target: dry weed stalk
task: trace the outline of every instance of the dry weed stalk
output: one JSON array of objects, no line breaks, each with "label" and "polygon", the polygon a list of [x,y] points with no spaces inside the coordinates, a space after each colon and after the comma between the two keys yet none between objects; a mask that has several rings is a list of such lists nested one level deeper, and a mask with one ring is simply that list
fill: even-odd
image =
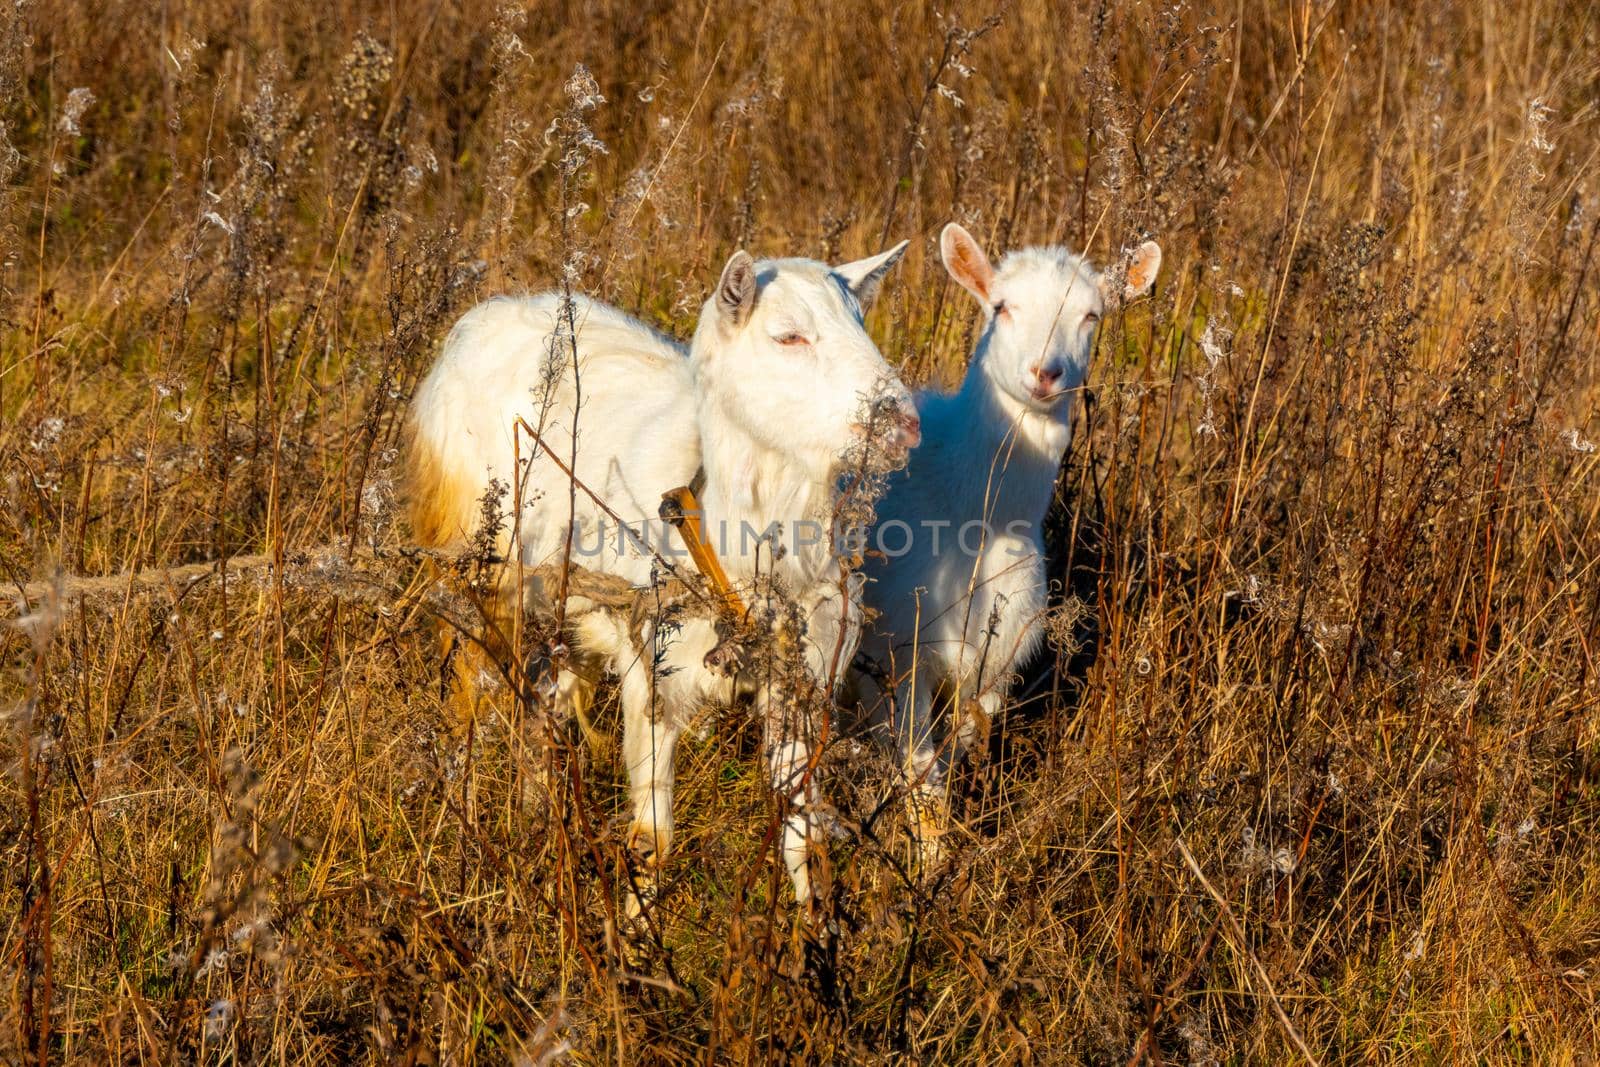
[{"label": "dry weed stalk", "polygon": [[[990,13],[837,2],[682,14],[628,3],[363,5],[347,25],[313,5],[177,0],[107,13],[85,2],[4,4],[0,22],[0,576],[30,602],[1,621],[0,1060],[23,1062],[967,1061],[971,1062],[1582,1061],[1598,1051],[1600,510],[1595,80],[1600,28],[1581,2],[1427,7],[1015,5]],[[813,730],[836,824],[820,927],[795,924],[771,852],[780,818],[757,771],[763,724],[726,714],[684,746],[675,852],[639,929],[617,907],[631,876],[613,705],[603,687],[585,727],[542,719],[560,634],[542,614],[509,621],[491,706],[461,731],[441,686],[454,669],[425,631],[442,614],[471,630],[503,565],[490,537],[422,598],[395,514],[399,422],[412,389],[454,314],[486,293],[566,281],[682,336],[702,296],[695,283],[736,243],[805,253],[933,230],[954,216],[1002,245],[1063,240],[1105,263],[1153,232],[1170,257],[1155,299],[1108,322],[1047,532],[1061,594],[1049,660],[1035,665],[964,778],[947,866],[916,877],[888,760],[802,688],[792,659],[757,644],[756,658]],[[974,329],[924,241],[886,293],[872,330],[912,377],[951,383]],[[91,595],[94,611],[32,585],[55,574],[129,576]],[[784,618],[775,590],[749,599],[758,632]],[[516,522],[517,486],[485,502],[491,524]],[[548,807],[522,803],[533,779],[554,783]]]}]

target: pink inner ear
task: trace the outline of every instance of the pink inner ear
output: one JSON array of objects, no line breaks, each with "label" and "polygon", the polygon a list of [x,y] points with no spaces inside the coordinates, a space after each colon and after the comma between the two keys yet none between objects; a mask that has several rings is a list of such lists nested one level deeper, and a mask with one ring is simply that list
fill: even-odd
[{"label": "pink inner ear", "polygon": [[955,279],[987,300],[994,277],[994,271],[983,251],[964,231],[951,233],[947,258],[947,266]]},{"label": "pink inner ear", "polygon": [[1141,293],[1152,285],[1160,263],[1160,251],[1147,245],[1141,248],[1128,268],[1126,287],[1130,293]]}]

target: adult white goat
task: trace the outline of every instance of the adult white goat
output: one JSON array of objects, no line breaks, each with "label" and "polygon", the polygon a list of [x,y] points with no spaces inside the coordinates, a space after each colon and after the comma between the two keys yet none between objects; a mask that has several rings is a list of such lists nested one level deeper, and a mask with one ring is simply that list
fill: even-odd
[{"label": "adult white goat", "polygon": [[[453,329],[411,407],[414,533],[425,543],[443,546],[471,538],[491,479],[520,488],[521,511],[501,540],[529,566],[559,562],[567,552],[583,568],[650,585],[657,553],[685,554],[656,517],[663,493],[703,477],[702,524],[736,587],[762,571],[775,578],[801,610],[806,667],[824,685],[835,663],[849,664],[859,636],[859,605],[844,595],[844,571],[827,535],[843,455],[868,432],[867,398],[888,407],[893,432],[873,431],[902,460],[920,436],[910,397],[863,328],[864,311],[906,244],[837,268],[806,259],[754,260],[741,250],[729,259],[687,349],[613,308],[582,297],[571,304],[572,330],[558,330],[563,300],[556,294],[491,299],[467,312]],[[719,637],[708,618],[672,624],[569,604],[574,659],[599,664],[619,679],[633,816],[628,843],[652,870],[664,859],[672,836],[673,757],[681,732],[703,705],[734,700],[736,685],[749,692],[769,730],[764,742],[773,786],[788,803],[782,850],[799,901],[809,901],[807,843],[816,797],[808,739],[802,730],[777,728],[784,718],[768,685],[750,677],[731,679],[704,664]],[[586,681],[567,673],[557,689],[567,701],[580,700]],[[535,429],[553,456],[538,454],[527,433],[517,440],[519,418]],[[649,551],[622,530],[589,493],[650,544]],[[571,465],[579,490],[552,457]],[[774,531],[784,552],[758,537]]]},{"label": "adult white goat", "polygon": [[[1109,300],[1136,298],[1150,289],[1162,260],[1159,245],[1147,241],[1136,251],[1120,288],[1095,271],[1085,259],[1056,246],[1010,252],[995,270],[975,238],[954,222],[941,234],[941,253],[948,273],[982,302],[986,320],[962,387],[952,395],[926,390],[915,398],[926,436],[905,470],[895,475],[878,509],[877,542],[884,554],[868,563],[866,602],[880,614],[861,649],[877,667],[862,677],[861,696],[884,717],[903,753],[924,860],[934,859],[947,813],[946,772],[1002,709],[1016,668],[1039,646],[1047,589],[1040,529],[1071,434],[1069,399],[1086,379],[1098,322]],[[934,702],[941,692],[958,714],[957,724],[942,741],[935,737]]]}]

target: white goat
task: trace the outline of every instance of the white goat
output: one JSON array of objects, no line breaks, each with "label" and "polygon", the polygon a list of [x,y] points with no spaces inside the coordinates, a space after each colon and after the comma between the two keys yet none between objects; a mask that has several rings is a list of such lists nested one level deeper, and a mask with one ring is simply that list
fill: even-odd
[{"label": "white goat", "polygon": [[[844,573],[827,535],[842,455],[866,433],[863,398],[887,399],[895,429],[882,438],[903,457],[920,435],[910,397],[863,328],[864,311],[906,244],[837,268],[806,259],[754,260],[741,250],[729,259],[687,349],[609,306],[581,297],[572,306],[575,331],[558,331],[562,302],[556,294],[490,299],[457,322],[412,405],[413,520],[418,538],[441,547],[470,538],[492,478],[520,487],[521,511],[502,540],[516,539],[523,564],[558,563],[571,544],[575,563],[646,586],[652,581],[656,555],[686,555],[656,516],[664,492],[704,477],[700,499],[704,529],[736,587],[761,571],[776,578],[802,610],[807,668],[819,684],[828,684],[833,663],[849,663],[859,636],[859,605],[842,595]],[[730,679],[704,665],[719,636],[707,618],[669,626],[571,604],[574,658],[601,665],[619,678],[632,809],[629,844],[652,870],[664,859],[672,836],[673,758],[680,733],[702,707],[751,690],[753,679]],[[789,804],[782,851],[799,901],[810,899],[806,849],[815,801],[811,754],[804,732],[771,728],[781,718],[766,685],[754,684],[753,699],[769,728],[765,746],[773,786]],[[573,468],[577,481],[651,544],[645,551],[527,437],[515,438],[518,417],[537,430],[546,448]],[[570,702],[581,698],[586,682],[568,673],[557,691]],[[776,553],[758,535],[774,530],[785,551]],[[575,339],[578,360],[564,359]],[[523,470],[513,469],[519,443]]]},{"label": "white goat", "polygon": [[[941,253],[948,273],[982,302],[986,323],[958,393],[920,392],[916,400],[926,436],[905,470],[895,475],[878,510],[877,544],[884,554],[867,565],[866,602],[880,614],[861,647],[876,669],[860,679],[863,700],[884,714],[904,757],[924,860],[934,859],[947,808],[946,772],[1003,707],[1014,672],[1041,642],[1046,585],[1041,527],[1071,433],[1069,399],[1086,379],[1097,324],[1109,299],[1136,297],[1150,290],[1161,261],[1160,247],[1147,241],[1134,255],[1120,292],[1081,257],[1054,246],[1011,252],[996,271],[973,236],[953,222],[941,234]],[[935,739],[934,706],[941,691],[956,710],[959,724],[941,744]]]}]

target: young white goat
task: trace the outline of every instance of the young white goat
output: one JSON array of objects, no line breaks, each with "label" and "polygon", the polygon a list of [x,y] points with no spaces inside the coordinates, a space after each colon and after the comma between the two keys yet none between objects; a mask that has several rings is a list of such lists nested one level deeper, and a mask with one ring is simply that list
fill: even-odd
[{"label": "young white goat", "polygon": [[[520,487],[521,511],[501,540],[531,566],[559,562],[571,544],[574,563],[645,587],[652,582],[656,554],[684,557],[684,548],[656,517],[663,493],[703,477],[701,524],[736,587],[762,573],[775,577],[802,610],[806,667],[821,686],[836,662],[848,665],[859,636],[859,605],[841,594],[843,570],[827,536],[842,456],[868,433],[867,398],[888,409],[892,429],[874,431],[902,459],[920,435],[910,397],[863,328],[863,314],[905,242],[881,255],[835,267],[804,259],[756,261],[741,250],[729,259],[687,349],[611,307],[580,297],[572,308],[575,329],[563,336],[557,326],[563,303],[557,294],[492,299],[467,312],[453,329],[412,406],[413,520],[418,538],[440,547],[471,538],[490,479]],[[664,859],[672,836],[673,759],[680,733],[703,706],[749,692],[769,730],[764,742],[773,786],[789,804],[782,851],[799,900],[808,901],[807,842],[816,798],[807,736],[783,720],[769,687],[751,678],[729,679],[704,664],[719,638],[709,618],[670,626],[574,602],[569,607],[575,659],[602,666],[619,679],[633,816],[628,843],[652,869]],[[546,449],[572,467],[581,489],[516,426],[519,417],[538,432]],[[585,488],[648,540],[651,551],[619,529]],[[560,679],[560,698],[579,700],[587,682],[571,673]],[[775,530],[785,551],[776,554],[758,535]],[[577,362],[565,358],[575,339]]]},{"label": "young white goat", "polygon": [[[946,772],[1003,707],[1014,671],[1040,644],[1046,588],[1041,527],[1071,433],[1070,400],[1086,379],[1097,324],[1109,300],[1133,298],[1150,290],[1161,262],[1160,246],[1148,241],[1136,251],[1120,290],[1081,257],[1054,246],[1010,252],[996,270],[972,235],[953,222],[941,234],[941,253],[948,273],[982,302],[986,321],[959,393],[920,392],[916,400],[926,436],[905,470],[895,475],[879,508],[878,545],[886,555],[868,563],[866,601],[880,615],[861,647],[876,669],[862,680],[862,696],[883,713],[904,756],[924,859],[934,859],[947,808]],[[957,712],[958,724],[942,742],[935,738],[934,703],[941,691]]]}]

